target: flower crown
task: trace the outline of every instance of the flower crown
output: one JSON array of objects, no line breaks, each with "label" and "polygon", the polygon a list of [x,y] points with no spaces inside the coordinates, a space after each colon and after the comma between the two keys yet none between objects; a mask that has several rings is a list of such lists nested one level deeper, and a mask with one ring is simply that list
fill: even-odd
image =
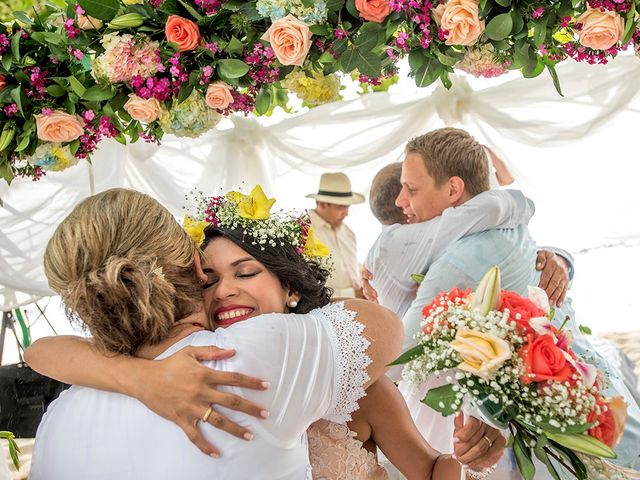
[{"label": "flower crown", "polygon": [[276,200],[267,198],[260,185],[256,185],[248,196],[234,190],[222,196],[207,197],[201,192],[191,192],[195,206],[193,215],[184,215],[183,227],[199,247],[205,240],[204,228],[211,225],[227,229],[242,229],[244,235],[251,236],[253,244],[258,244],[263,248],[287,244],[292,245],[305,259],[316,261],[324,268],[331,270],[333,266],[330,259],[328,248],[315,236],[310,217],[306,212],[300,215],[290,212],[280,211],[272,213],[271,209]]}]

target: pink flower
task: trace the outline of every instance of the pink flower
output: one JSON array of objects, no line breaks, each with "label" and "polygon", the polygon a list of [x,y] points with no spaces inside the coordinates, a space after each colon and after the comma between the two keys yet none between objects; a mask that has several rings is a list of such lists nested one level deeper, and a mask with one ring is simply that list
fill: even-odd
[{"label": "pink flower", "polygon": [[380,23],[391,13],[391,6],[389,0],[355,0],[355,6],[359,13],[361,18],[373,22]]},{"label": "pink flower", "polygon": [[134,120],[146,123],[150,123],[158,119],[162,112],[162,107],[159,101],[155,98],[143,99],[134,94],[129,94],[129,100],[125,103],[124,108]]},{"label": "pink flower", "polygon": [[467,46],[475,44],[479,37],[484,32],[485,26],[484,20],[479,20],[479,5],[477,0],[448,0],[445,5],[441,4],[433,11],[434,18],[441,28],[446,31],[446,39],[445,43],[448,45],[460,45]]},{"label": "pink flower", "polygon": [[76,115],[71,115],[61,111],[56,110],[47,115],[40,114],[35,116],[36,123],[37,135],[40,140],[56,143],[61,143],[70,142],[79,138],[84,132],[84,122],[82,118]]},{"label": "pink flower", "polygon": [[278,60],[284,65],[294,65],[301,66],[304,62],[311,46],[310,40],[312,36],[310,29],[306,24],[290,14],[283,18],[275,21],[260,39],[269,41]]},{"label": "pink flower", "polygon": [[614,11],[602,11],[598,9],[589,8],[577,19],[577,23],[582,24],[582,28],[579,33],[579,40],[581,45],[597,50],[606,50],[614,46],[621,38],[624,31],[624,24],[621,16]]},{"label": "pink flower", "polygon": [[213,109],[220,110],[227,109],[229,105],[233,102],[232,87],[225,82],[219,81],[208,85],[205,99],[208,107]]}]

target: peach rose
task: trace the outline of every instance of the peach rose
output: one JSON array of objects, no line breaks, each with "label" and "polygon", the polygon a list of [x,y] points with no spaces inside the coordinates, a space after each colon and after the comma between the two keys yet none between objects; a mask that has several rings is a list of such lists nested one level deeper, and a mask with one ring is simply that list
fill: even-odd
[{"label": "peach rose", "polygon": [[260,39],[270,42],[276,56],[283,65],[295,65],[300,66],[303,64],[311,45],[310,41],[312,34],[309,28],[306,24],[290,14],[283,18],[275,21]]},{"label": "peach rose", "polygon": [[627,408],[628,406],[623,396],[616,396],[604,400],[604,401],[612,415],[614,423],[613,438],[613,446],[617,445],[620,441],[624,433],[624,430],[628,415]]},{"label": "peach rose", "polygon": [[6,81],[4,76],[2,75],[0,75],[0,91],[2,91],[6,86]]},{"label": "peach rose", "polygon": [[355,0],[355,6],[359,13],[361,18],[372,22],[381,23],[391,12],[390,2],[387,0]]},{"label": "peach rose", "polygon": [[445,5],[441,4],[433,11],[434,20],[440,25],[442,29],[448,32],[447,38],[445,42],[448,45],[461,45],[466,46],[473,45],[484,31],[485,27],[485,21],[479,19],[479,4],[477,0],[448,0]]},{"label": "peach rose", "polygon": [[78,15],[76,19],[76,23],[79,29],[84,30],[91,30],[103,28],[103,24],[102,20],[90,16],[84,15]]},{"label": "peach rose", "polygon": [[490,334],[463,329],[457,329],[455,340],[450,344],[452,348],[458,352],[463,360],[457,367],[463,370],[472,373],[486,380],[491,379],[506,360],[511,359],[511,351],[508,343],[502,339]]},{"label": "peach rose", "polygon": [[173,42],[177,44],[180,52],[189,51],[194,50],[198,45],[201,39],[198,25],[191,21],[182,17],[176,15],[172,15],[168,17],[165,29],[165,34],[168,41]]},{"label": "peach rose", "polygon": [[54,111],[48,115],[41,114],[35,116],[37,132],[37,137],[41,140],[56,143],[63,143],[75,140],[84,134],[84,121],[79,115],[73,115],[60,111]]},{"label": "peach rose", "polygon": [[602,11],[598,9],[589,8],[577,19],[577,23],[582,24],[582,28],[579,33],[579,41],[583,46],[598,50],[607,50],[616,44],[622,37],[624,30],[624,24],[621,16],[614,11]]},{"label": "peach rose", "polygon": [[233,102],[232,89],[230,85],[222,81],[218,81],[209,85],[207,90],[205,99],[208,107],[217,110],[224,110]]},{"label": "peach rose", "polygon": [[154,98],[144,99],[134,94],[129,94],[129,100],[125,103],[124,108],[134,120],[146,123],[150,123],[158,119],[162,112],[162,107],[159,101]]}]

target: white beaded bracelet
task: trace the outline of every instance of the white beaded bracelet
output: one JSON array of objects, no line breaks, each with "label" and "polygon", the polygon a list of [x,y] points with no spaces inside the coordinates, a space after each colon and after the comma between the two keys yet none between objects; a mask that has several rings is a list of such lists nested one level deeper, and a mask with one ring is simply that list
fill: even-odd
[{"label": "white beaded bracelet", "polygon": [[469,469],[466,472],[469,476],[470,477],[477,480],[481,480],[486,478],[490,476],[495,470],[495,465],[492,466],[487,468],[486,468],[481,471],[477,471]]}]

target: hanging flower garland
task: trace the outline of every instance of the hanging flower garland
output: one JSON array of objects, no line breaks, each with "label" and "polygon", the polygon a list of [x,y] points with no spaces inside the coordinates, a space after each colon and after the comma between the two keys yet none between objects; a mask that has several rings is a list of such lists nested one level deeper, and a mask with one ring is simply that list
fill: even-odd
[{"label": "hanging flower garland", "polygon": [[481,77],[494,77],[518,68],[527,79],[548,71],[560,95],[562,90],[554,66],[567,59],[603,64],[630,45],[640,52],[637,20],[640,0],[565,0],[543,1],[501,0],[344,0],[64,0],[64,7],[45,6],[28,14],[17,12],[11,24],[0,24],[0,176],[9,182],[17,175],[39,179],[49,171],[62,170],[91,155],[102,138],[113,138],[122,143],[138,141],[158,142],[165,133],[194,137],[215,126],[223,116],[234,114],[270,114],[277,106],[287,109],[289,92],[299,95],[308,107],[340,99],[340,75],[357,77],[365,91],[386,89],[396,76],[398,60],[407,58],[417,86],[426,86],[438,80],[450,87],[449,75],[456,69]]}]

